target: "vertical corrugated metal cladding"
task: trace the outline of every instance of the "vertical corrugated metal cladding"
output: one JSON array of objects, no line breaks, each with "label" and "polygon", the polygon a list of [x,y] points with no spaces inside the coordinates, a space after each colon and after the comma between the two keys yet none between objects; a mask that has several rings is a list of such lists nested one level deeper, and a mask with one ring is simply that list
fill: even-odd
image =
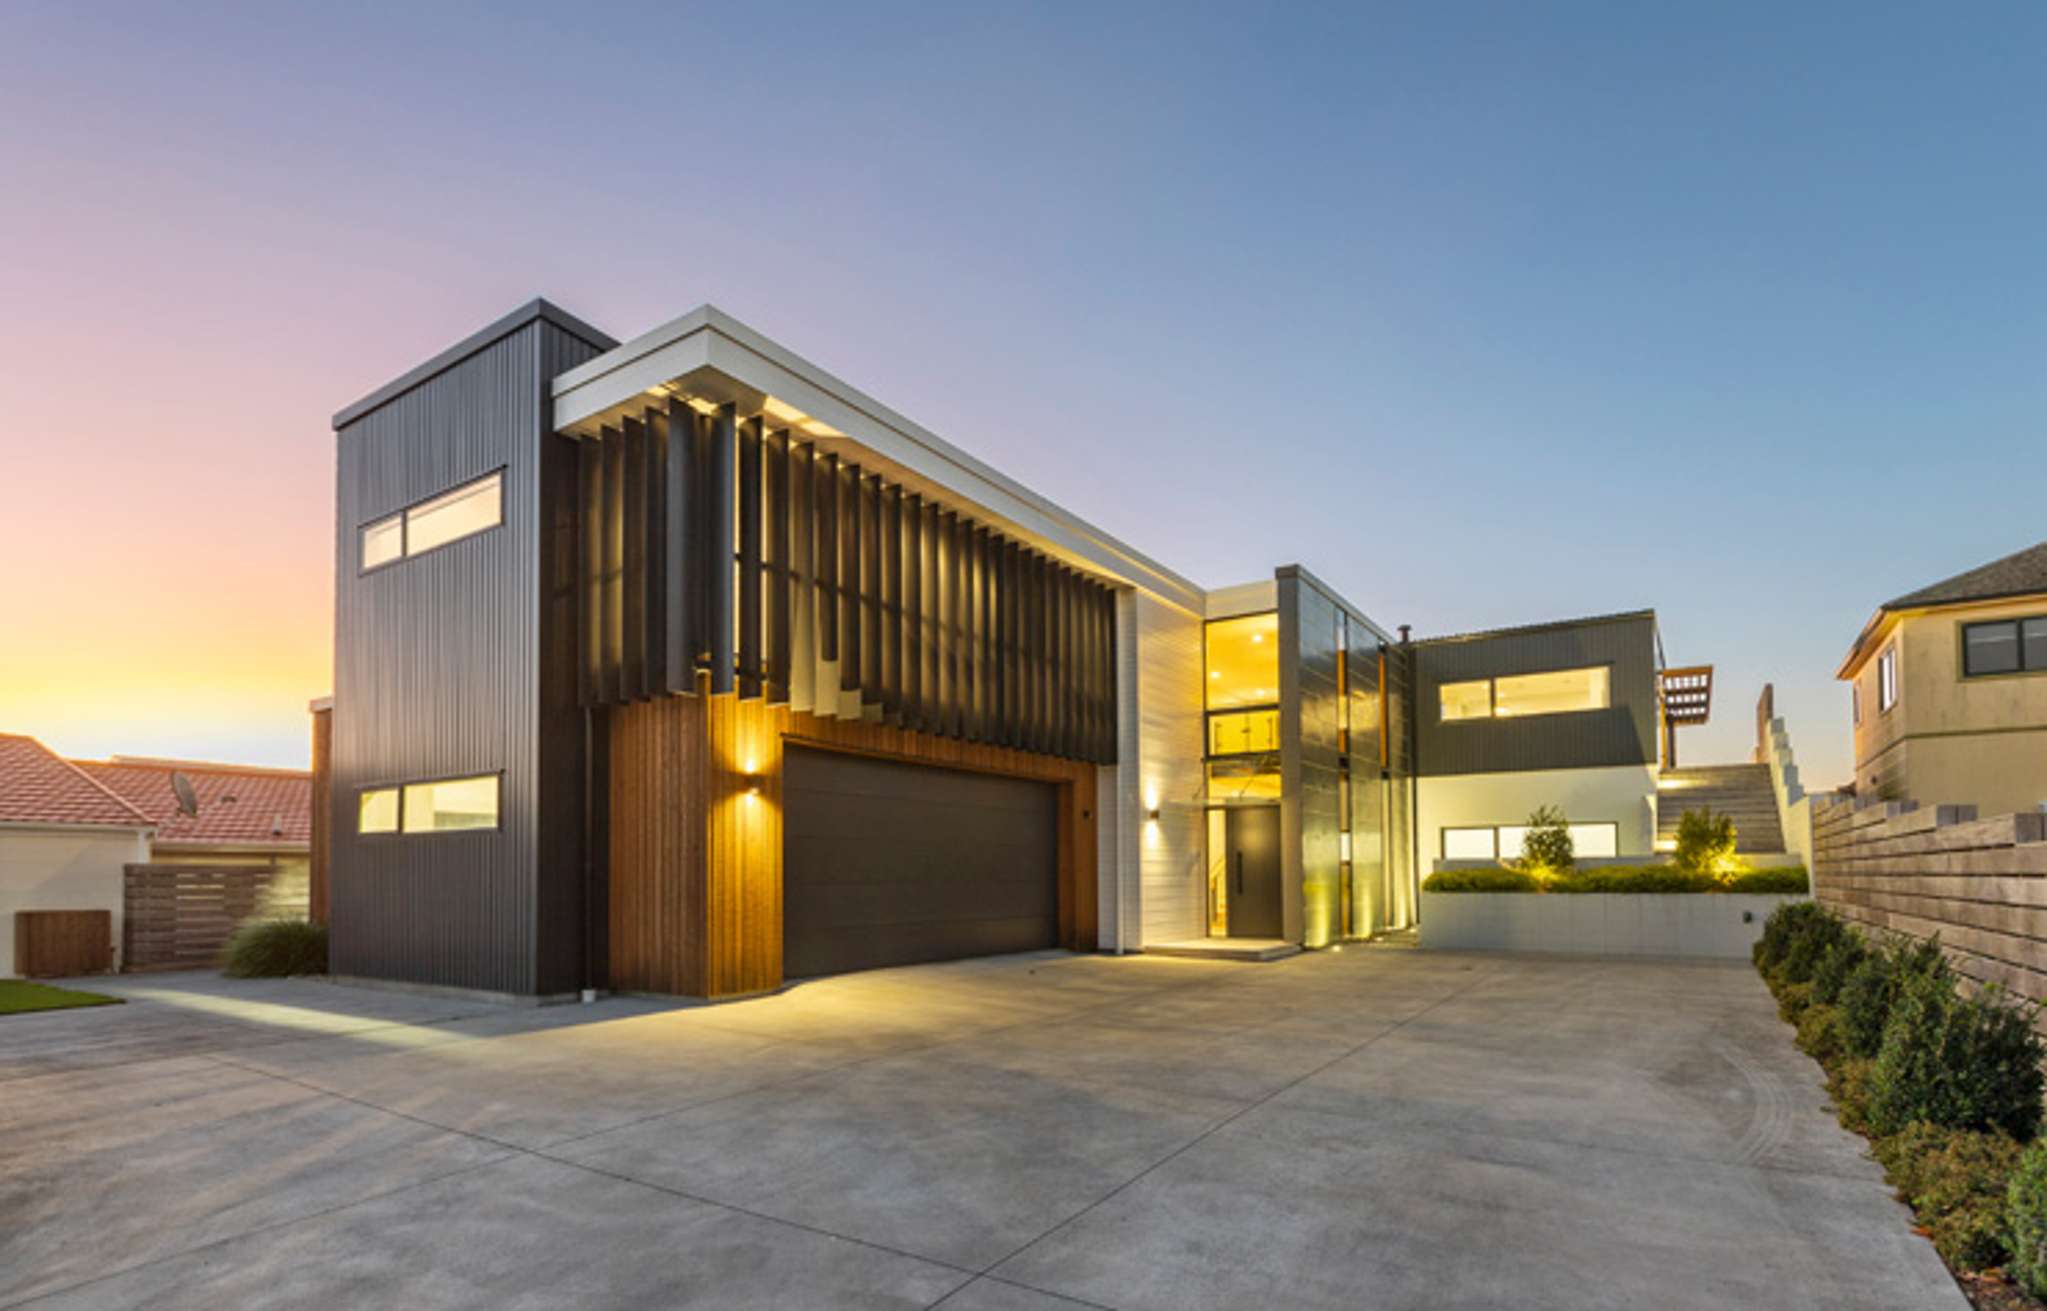
[{"label": "vertical corrugated metal cladding", "polygon": [[[582,724],[576,701],[575,451],[552,433],[545,388],[550,378],[612,344],[584,339],[536,307],[498,325],[373,407],[346,414],[338,431],[332,960],[335,973],[529,995],[571,991],[583,973]],[[500,526],[364,574],[359,568],[359,529],[363,524],[499,468],[505,472]],[[357,795],[366,786],[491,772],[502,776],[499,828],[489,831],[364,836],[356,833]]]}]

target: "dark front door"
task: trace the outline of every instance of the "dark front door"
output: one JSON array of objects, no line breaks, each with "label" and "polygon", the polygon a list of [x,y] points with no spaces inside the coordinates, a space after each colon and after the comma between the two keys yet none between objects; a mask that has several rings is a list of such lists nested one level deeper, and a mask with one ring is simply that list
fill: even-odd
[{"label": "dark front door", "polygon": [[1228,855],[1228,928],[1230,937],[1281,938],[1283,934],[1280,809],[1276,806],[1250,806],[1228,810],[1226,824]]},{"label": "dark front door", "polygon": [[1048,947],[1057,944],[1057,820],[1055,788],[1047,783],[790,747],[784,765],[784,975],[789,978]]}]

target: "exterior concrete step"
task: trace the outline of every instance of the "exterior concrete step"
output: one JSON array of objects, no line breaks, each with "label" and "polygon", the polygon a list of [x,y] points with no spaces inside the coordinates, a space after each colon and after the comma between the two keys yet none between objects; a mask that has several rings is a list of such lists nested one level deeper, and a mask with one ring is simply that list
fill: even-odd
[{"label": "exterior concrete step", "polygon": [[1299,954],[1302,948],[1296,944],[1278,939],[1240,938],[1201,938],[1162,943],[1146,944],[1144,953],[1164,956],[1266,962]]},{"label": "exterior concrete step", "polygon": [[1737,833],[1736,851],[1745,854],[1783,851],[1783,841],[1779,814],[1768,766],[1753,763],[1684,767],[1663,772],[1658,778],[1657,817],[1659,845],[1667,845],[1675,836],[1684,811],[1701,810],[1732,819]]}]

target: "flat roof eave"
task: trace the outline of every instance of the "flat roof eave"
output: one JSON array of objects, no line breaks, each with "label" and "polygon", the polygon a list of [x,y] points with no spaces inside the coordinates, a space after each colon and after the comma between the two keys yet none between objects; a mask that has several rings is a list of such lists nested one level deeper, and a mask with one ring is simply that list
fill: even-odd
[{"label": "flat roof eave", "polygon": [[1128,584],[1200,616],[1204,609],[1205,590],[708,303],[559,375],[552,384],[556,430],[572,436],[594,436],[602,425],[645,407],[677,385],[695,395],[754,408],[770,397],[812,421],[794,426],[823,442],[845,441],[873,455],[912,485],[925,485],[960,507],[976,509],[997,525],[1062,558]]}]

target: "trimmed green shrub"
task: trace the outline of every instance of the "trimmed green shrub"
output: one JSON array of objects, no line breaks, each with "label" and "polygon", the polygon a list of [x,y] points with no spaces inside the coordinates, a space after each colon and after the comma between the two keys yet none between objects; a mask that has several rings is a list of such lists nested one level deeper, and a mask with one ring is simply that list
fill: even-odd
[{"label": "trimmed green shrub", "polygon": [[276,919],[250,921],[237,930],[230,940],[224,954],[224,973],[235,978],[274,977],[327,973],[327,927],[302,920]]},{"label": "trimmed green shrub", "polygon": [[2037,1142],[2023,1151],[2013,1169],[2007,1186],[2004,1215],[2011,1274],[2033,1296],[2047,1298],[2047,1141]]},{"label": "trimmed green shrub", "polygon": [[1843,982],[1837,1003],[1842,1010],[1852,1052],[1873,1060],[1879,1051],[1889,1014],[1906,979],[1925,974],[1948,980],[1952,973],[1936,939],[1920,939],[1894,933],[1875,949],[1868,951]]},{"label": "trimmed green shrub", "polygon": [[1538,881],[1532,874],[1519,870],[1487,867],[1471,869],[1438,871],[1426,877],[1422,885],[1424,891],[1437,892],[1535,892],[1541,890]]},{"label": "trimmed green shrub", "polygon": [[1868,954],[1868,949],[1859,933],[1851,927],[1837,937],[1819,958],[1812,971],[1815,1001],[1831,1006],[1837,1005],[1848,977]]},{"label": "trimmed green shrub", "polygon": [[1944,1259],[1957,1270],[1977,1271],[2001,1265],[2007,1258],[2005,1213],[2008,1193],[2022,1150],[2010,1137],[2000,1134],[1914,1123],[1893,1136],[1877,1140],[1871,1148],[1901,1200],[1910,1205]]},{"label": "trimmed green shrub", "polygon": [[1827,1073],[1825,1088],[1836,1109],[1837,1117],[1844,1128],[1860,1133],[1868,1133],[1869,1090],[1874,1064],[1871,1060],[1850,1055],[1839,1060]]},{"label": "trimmed green shrub", "polygon": [[1963,997],[1945,974],[1907,974],[1887,1021],[1871,1082],[1870,1123],[1880,1133],[1894,1133],[1920,1119],[1939,1126],[2002,1131],[2021,1141],[2031,1141],[2040,1126],[2043,1080],[2040,1065],[2047,1053],[2032,1025],[2033,1007],[2008,1004],[2001,989],[1989,987]]},{"label": "trimmed green shrub", "polygon": [[1822,909],[1819,914],[1810,917],[1789,943],[1778,966],[1778,970],[1786,981],[1793,983],[1808,983],[1822,958],[1851,932],[1841,918]]},{"label": "trimmed green shrub", "polygon": [[1526,822],[1527,830],[1524,836],[1520,867],[1531,872],[1545,872],[1553,876],[1568,874],[1575,868],[1575,846],[1564,812],[1556,806],[1546,804],[1532,812]]},{"label": "trimmed green shrub", "polygon": [[1713,814],[1710,809],[1684,811],[1681,815],[1676,836],[1676,863],[1680,868],[1717,877],[1729,876],[1739,868],[1735,854],[1737,830],[1730,816]]},{"label": "trimmed green shrub", "polygon": [[1749,870],[1737,873],[1721,882],[1725,891],[1733,893],[1762,894],[1803,894],[1810,891],[1808,874],[1803,866]]},{"label": "trimmed green shrub", "polygon": [[1812,988],[1811,999],[1798,1019],[1796,1040],[1799,1047],[1824,1067],[1830,1067],[1847,1053],[1846,1035],[1839,1009],[1817,1000],[1817,988]]},{"label": "trimmed green shrub", "polygon": [[1752,950],[1753,961],[1767,978],[1774,973],[1795,940],[1806,933],[1813,921],[1826,913],[1816,902],[1790,902],[1780,906],[1767,917],[1763,930]]},{"label": "trimmed green shrub", "polygon": [[1796,983],[1782,982],[1776,991],[1780,1018],[1795,1025],[1799,1024],[1811,1001],[1811,985],[1807,983]]}]

